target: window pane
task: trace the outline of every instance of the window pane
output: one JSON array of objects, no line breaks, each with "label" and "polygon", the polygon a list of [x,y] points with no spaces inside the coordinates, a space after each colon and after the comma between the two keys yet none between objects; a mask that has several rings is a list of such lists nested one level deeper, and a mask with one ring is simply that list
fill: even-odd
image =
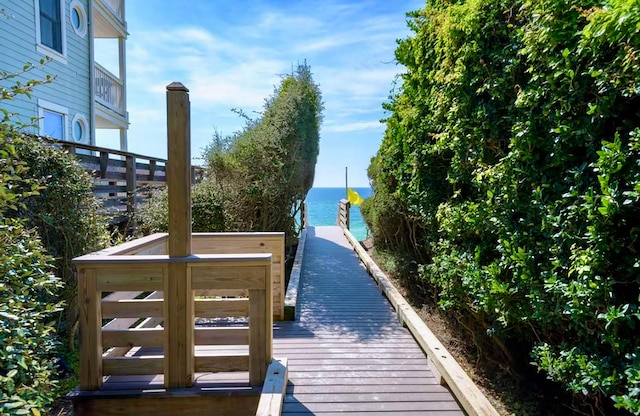
[{"label": "window pane", "polygon": [[52,48],[54,47],[53,30],[52,23],[48,20],[44,18],[41,18],[40,26],[41,36],[41,42],[42,44]]},{"label": "window pane", "polygon": [[58,17],[60,6],[59,0],[39,0],[40,13],[45,15],[53,20],[59,20]]},{"label": "window pane", "polygon": [[76,30],[79,30],[81,26],[81,21],[79,13],[77,9],[75,8],[73,8],[71,12],[71,16],[73,25]]},{"label": "window pane", "polygon": [[62,28],[60,16],[60,4],[59,0],[39,0],[40,10],[40,35],[41,43],[61,53],[62,53]]},{"label": "window pane", "polygon": [[64,139],[64,117],[62,114],[54,112],[47,110],[43,110],[43,123],[44,127],[41,133],[45,136],[49,136],[53,138],[60,139]]},{"label": "window pane", "polygon": [[83,141],[84,139],[84,129],[82,124],[80,121],[76,120],[74,123],[73,127],[74,131],[74,139],[79,142]]}]

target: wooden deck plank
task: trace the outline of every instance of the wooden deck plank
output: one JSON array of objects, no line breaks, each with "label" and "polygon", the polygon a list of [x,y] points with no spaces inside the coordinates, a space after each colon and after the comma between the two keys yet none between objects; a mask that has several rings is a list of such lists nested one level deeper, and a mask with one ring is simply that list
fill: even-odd
[{"label": "wooden deck plank", "polygon": [[301,378],[296,378],[294,386],[308,385],[323,386],[327,385],[332,386],[358,386],[381,385],[410,385],[429,384],[440,385],[436,378],[432,374],[429,376],[423,377],[395,379],[382,377],[374,378],[362,378],[352,377],[348,378],[342,377],[327,378],[325,379],[309,377]]},{"label": "wooden deck plank", "polygon": [[336,393],[301,393],[296,391],[295,394],[287,394],[285,397],[285,402],[316,403],[350,403],[403,402],[441,402],[454,401],[448,391],[434,392],[410,392],[400,391],[389,393],[372,392]]},{"label": "wooden deck plank", "polygon": [[283,410],[283,414],[290,412],[310,411],[316,414],[323,412],[341,412],[364,411],[381,411],[394,412],[417,411],[432,411],[430,412],[460,410],[459,405],[454,401],[427,401],[379,402],[372,400],[364,402],[324,402],[320,403],[312,402],[285,402]]},{"label": "wooden deck plank", "polygon": [[[436,413],[432,411],[402,411],[402,416],[434,416],[435,413],[438,416],[465,416],[464,412],[457,410],[447,411],[441,410]],[[317,414],[323,416],[344,416],[345,412],[328,412],[316,413],[309,411],[304,411],[300,412],[283,412],[282,415],[291,416],[305,416]],[[392,416],[396,414],[394,411],[371,411],[363,412],[353,411],[348,413],[348,416]]]},{"label": "wooden deck plank", "polygon": [[448,389],[440,385],[428,366],[428,361],[413,337],[399,322],[394,310],[362,266],[339,227],[312,227],[308,230],[297,305],[298,321],[278,323],[274,332],[274,354],[289,358],[289,380],[282,414],[290,416],[316,414],[325,416],[342,414],[375,416],[391,414],[456,416],[464,414]]},{"label": "wooden deck plank", "polygon": [[377,385],[373,384],[369,385],[293,385],[291,384],[287,386],[286,394],[308,394],[363,393],[363,392],[371,394],[376,393],[448,393],[447,387],[437,384],[406,384],[402,385],[382,384]]}]

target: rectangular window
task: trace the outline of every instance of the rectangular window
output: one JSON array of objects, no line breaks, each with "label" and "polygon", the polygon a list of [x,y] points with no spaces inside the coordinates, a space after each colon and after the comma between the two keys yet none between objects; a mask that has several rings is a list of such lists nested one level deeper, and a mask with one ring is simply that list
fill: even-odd
[{"label": "rectangular window", "polygon": [[63,32],[60,0],[39,0],[39,12],[40,34],[40,43],[62,54],[63,54]]},{"label": "rectangular window", "polygon": [[44,109],[43,110],[43,129],[42,134],[49,137],[62,140],[64,139],[64,115],[59,113]]},{"label": "rectangular window", "polygon": [[67,118],[69,113],[67,108],[58,105],[44,100],[38,99],[39,133],[42,136],[50,137],[56,139],[63,140],[67,140]]}]

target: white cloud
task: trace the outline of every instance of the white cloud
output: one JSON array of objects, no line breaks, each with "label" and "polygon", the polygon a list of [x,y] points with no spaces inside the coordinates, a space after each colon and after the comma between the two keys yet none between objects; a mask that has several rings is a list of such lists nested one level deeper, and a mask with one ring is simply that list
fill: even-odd
[{"label": "white cloud", "polygon": [[367,131],[376,130],[384,130],[385,125],[377,121],[369,121],[367,122],[356,122],[340,124],[336,123],[326,123],[322,128],[322,133],[346,133]]},{"label": "white cloud", "polygon": [[[197,155],[210,138],[215,126],[227,135],[244,126],[244,120],[231,113],[230,108],[240,108],[249,113],[260,109],[283,73],[289,73],[293,65],[306,59],[321,89],[325,106],[325,122],[321,130],[327,136],[321,143],[321,153],[335,132],[345,137],[362,133],[363,137],[381,137],[384,127],[378,120],[383,117],[382,103],[386,101],[395,76],[403,69],[392,63],[396,38],[405,36],[404,14],[399,5],[390,6],[376,1],[354,1],[326,0],[321,2],[246,2],[242,14],[218,15],[215,10],[224,8],[221,3],[205,1],[199,3],[205,12],[186,21],[172,16],[162,25],[148,22],[148,14],[137,16],[138,27],[131,26],[127,44],[128,98],[131,126],[129,137],[130,144],[139,143],[149,149],[149,136],[163,141],[166,136],[165,117],[165,88],[170,82],[179,81],[189,87],[191,100],[193,155]],[[136,10],[143,11],[150,6],[141,3],[136,5]],[[164,151],[165,144],[152,147]],[[377,149],[366,149],[372,155]]]}]

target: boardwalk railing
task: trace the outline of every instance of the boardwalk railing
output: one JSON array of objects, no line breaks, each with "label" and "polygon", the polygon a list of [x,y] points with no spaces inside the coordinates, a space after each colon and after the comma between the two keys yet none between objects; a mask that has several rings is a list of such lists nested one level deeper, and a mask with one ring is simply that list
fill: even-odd
[{"label": "boardwalk railing", "polygon": [[[167,175],[166,171],[167,159],[158,158],[122,151],[77,143],[47,139],[42,139],[66,149],[69,153],[74,154],[81,165],[94,179],[93,188],[94,194],[102,203],[107,213],[112,216],[111,223],[117,223],[126,222],[132,215],[137,205],[150,197],[152,188],[166,185]],[[198,179],[201,169],[197,167],[191,167],[191,182],[195,183]]]},{"label": "boardwalk railing", "polygon": [[[163,374],[166,387],[184,387],[193,383],[195,372],[249,371],[249,380],[252,385],[262,385],[272,356],[273,283],[272,278],[273,260],[281,254],[260,253],[248,254],[194,254],[184,257],[171,257],[167,255],[167,234],[157,234],[75,259],[78,277],[78,295],[81,317],[80,390],[99,390],[106,375],[138,375]],[[211,345],[240,345],[249,345],[249,355],[217,356]],[[217,235],[194,235],[194,253],[221,245]],[[248,317],[248,327],[215,325],[215,319]],[[187,266],[186,281],[175,282],[170,279],[170,269],[174,265]],[[195,328],[195,318],[209,319],[211,326]],[[171,315],[177,311],[186,311],[187,322],[181,322]],[[180,350],[189,352],[186,357],[175,353],[173,345],[185,345]],[[249,296],[230,298],[226,296],[240,292]],[[225,248],[233,251],[235,244],[229,241]]]},{"label": "boardwalk railing", "polygon": [[350,202],[345,199],[341,199],[339,202],[337,222],[337,225],[343,228],[350,229]]}]

